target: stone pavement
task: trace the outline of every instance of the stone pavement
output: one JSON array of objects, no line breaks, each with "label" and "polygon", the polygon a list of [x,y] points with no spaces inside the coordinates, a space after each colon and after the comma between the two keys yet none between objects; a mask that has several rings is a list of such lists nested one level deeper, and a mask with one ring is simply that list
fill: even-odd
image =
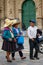
[{"label": "stone pavement", "polygon": [[12,61],[12,63],[8,63],[6,60],[5,56],[5,52],[0,52],[0,65],[43,65],[43,55],[41,54],[39,54],[40,60],[35,60],[37,59],[33,60],[30,60],[29,58],[29,54],[28,53],[24,53],[24,54],[27,58],[25,60],[21,60],[17,52],[15,56],[16,60]]},{"label": "stone pavement", "polygon": [[[6,56],[5,52],[1,50],[2,44],[2,39],[0,35],[0,65],[43,65],[43,54],[39,54],[40,60],[35,60],[37,59],[33,60],[30,60],[29,57],[29,46],[28,39],[29,38],[25,37],[24,46],[25,49],[23,50],[24,56],[28,57],[24,60],[21,60],[17,51],[15,56],[16,60],[14,61],[11,62],[13,63],[8,63],[6,60],[5,56]],[[11,57],[11,56],[10,55],[10,57]]]}]

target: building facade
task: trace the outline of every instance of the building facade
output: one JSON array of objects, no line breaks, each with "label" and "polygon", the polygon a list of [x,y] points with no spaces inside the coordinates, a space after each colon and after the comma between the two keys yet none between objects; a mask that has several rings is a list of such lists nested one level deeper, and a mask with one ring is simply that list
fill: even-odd
[{"label": "building facade", "polygon": [[37,26],[41,29],[43,29],[43,0],[0,0],[0,29],[1,31],[1,27],[2,27],[4,23],[4,19],[7,18],[13,19],[18,18],[21,23],[20,26],[22,29],[22,25],[24,22],[24,25],[28,27],[28,21],[29,23],[28,19],[36,19]]}]

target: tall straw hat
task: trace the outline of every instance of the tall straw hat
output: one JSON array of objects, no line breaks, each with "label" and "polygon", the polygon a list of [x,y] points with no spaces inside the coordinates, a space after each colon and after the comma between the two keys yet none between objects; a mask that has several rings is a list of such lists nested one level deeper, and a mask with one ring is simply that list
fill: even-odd
[{"label": "tall straw hat", "polygon": [[4,27],[6,27],[10,25],[11,24],[13,24],[11,23],[13,22],[8,19],[6,19],[5,22]]},{"label": "tall straw hat", "polygon": [[19,24],[21,23],[19,22],[15,19],[16,20],[10,20],[12,21],[12,25]]}]

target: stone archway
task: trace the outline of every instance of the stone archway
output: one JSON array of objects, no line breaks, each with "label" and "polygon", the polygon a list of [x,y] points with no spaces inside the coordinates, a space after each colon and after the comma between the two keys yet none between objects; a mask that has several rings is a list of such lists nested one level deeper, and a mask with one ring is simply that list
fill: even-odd
[{"label": "stone archway", "polygon": [[27,0],[23,2],[22,7],[22,27],[25,31],[28,27],[29,25],[29,20],[33,19],[36,20],[36,9],[35,4],[33,0]]}]

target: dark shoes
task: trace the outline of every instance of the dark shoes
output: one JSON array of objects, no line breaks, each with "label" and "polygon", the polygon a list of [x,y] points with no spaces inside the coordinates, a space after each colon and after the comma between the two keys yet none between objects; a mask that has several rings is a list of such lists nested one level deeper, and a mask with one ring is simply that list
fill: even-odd
[{"label": "dark shoes", "polygon": [[33,57],[36,58],[38,61],[39,59],[39,57]]},{"label": "dark shoes", "polygon": [[21,57],[22,60],[27,58],[25,57]]},{"label": "dark shoes", "polygon": [[36,57],[37,60],[40,60],[38,59],[40,58]]},{"label": "dark shoes", "polygon": [[31,60],[36,60],[33,58],[33,57],[29,59]]},{"label": "dark shoes", "polygon": [[12,58],[12,60],[15,60],[15,58]]},{"label": "dark shoes", "polygon": [[35,58],[38,60],[39,60],[39,57],[34,57],[33,57],[29,59],[34,60],[35,60]]},{"label": "dark shoes", "polygon": [[[6,55],[7,62],[13,62],[11,61],[16,59],[14,58],[11,59],[13,60],[8,59],[8,57]],[[21,57],[22,60],[27,58],[25,57]]]}]

